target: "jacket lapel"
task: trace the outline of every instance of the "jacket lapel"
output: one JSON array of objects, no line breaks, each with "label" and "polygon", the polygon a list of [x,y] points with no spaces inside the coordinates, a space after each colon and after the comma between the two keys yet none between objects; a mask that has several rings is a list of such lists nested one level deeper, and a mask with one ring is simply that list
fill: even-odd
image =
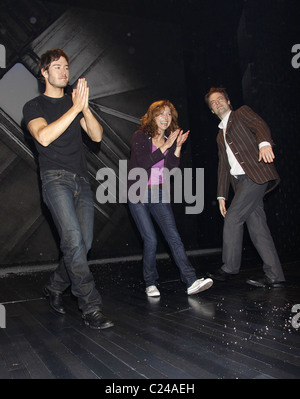
[{"label": "jacket lapel", "polygon": [[227,123],[226,134],[230,133],[230,132],[232,125],[233,121],[233,117],[234,111],[231,111],[229,118]]}]

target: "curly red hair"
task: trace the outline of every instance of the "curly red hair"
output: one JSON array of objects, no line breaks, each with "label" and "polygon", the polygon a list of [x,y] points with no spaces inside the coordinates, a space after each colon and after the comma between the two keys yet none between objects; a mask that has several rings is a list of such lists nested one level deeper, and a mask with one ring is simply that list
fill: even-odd
[{"label": "curly red hair", "polygon": [[172,131],[174,131],[179,128],[178,121],[178,113],[175,107],[170,101],[166,100],[160,100],[152,103],[145,114],[141,119],[141,123],[140,128],[147,134],[151,137],[153,137],[157,134],[158,130],[157,123],[156,125],[155,119],[161,112],[165,107],[169,107],[172,115],[172,120],[170,125],[166,132],[168,134]]}]

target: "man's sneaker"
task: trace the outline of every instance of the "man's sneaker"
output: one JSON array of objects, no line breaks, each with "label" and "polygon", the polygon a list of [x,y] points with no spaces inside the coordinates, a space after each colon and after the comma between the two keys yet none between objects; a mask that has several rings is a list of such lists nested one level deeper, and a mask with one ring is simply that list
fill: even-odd
[{"label": "man's sneaker", "polygon": [[104,329],[115,326],[114,325],[114,323],[107,318],[100,310],[96,310],[96,311],[90,313],[84,314],[82,316],[86,325],[93,329]]},{"label": "man's sneaker", "polygon": [[213,280],[209,278],[203,279],[205,278],[203,278],[196,280],[189,288],[188,286],[187,293],[189,295],[193,295],[205,290],[209,288],[213,285]]},{"label": "man's sneaker", "polygon": [[146,288],[146,292],[147,296],[152,297],[156,297],[160,296],[160,292],[159,291],[155,285],[152,285]]}]

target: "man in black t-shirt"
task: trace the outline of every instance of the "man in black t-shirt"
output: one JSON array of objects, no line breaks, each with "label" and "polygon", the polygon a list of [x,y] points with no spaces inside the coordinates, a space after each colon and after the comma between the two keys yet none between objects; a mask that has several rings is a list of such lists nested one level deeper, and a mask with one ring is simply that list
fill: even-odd
[{"label": "man in black t-shirt", "polygon": [[43,289],[53,309],[61,314],[65,313],[62,298],[63,293],[70,285],[72,293],[77,297],[85,324],[96,329],[103,329],[113,326],[113,322],[108,319],[102,312],[102,299],[96,288],[95,283],[87,262],[87,253],[91,247],[93,236],[94,208],[93,200],[88,178],[87,169],[81,134],[83,129],[93,141],[100,142],[103,134],[103,129],[91,111],[88,104],[89,89],[84,78],[78,80],[77,88],[73,90],[72,97],[65,95],[64,90],[68,83],[69,77],[69,62],[68,57],[61,49],[49,50],[41,56],[40,65],[41,77],[45,84],[45,93],[27,102],[23,110],[24,119],[29,131],[33,137],[38,152],[43,198],[50,211],[60,236],[60,246],[63,256],[58,267],[51,276],[49,281]]}]

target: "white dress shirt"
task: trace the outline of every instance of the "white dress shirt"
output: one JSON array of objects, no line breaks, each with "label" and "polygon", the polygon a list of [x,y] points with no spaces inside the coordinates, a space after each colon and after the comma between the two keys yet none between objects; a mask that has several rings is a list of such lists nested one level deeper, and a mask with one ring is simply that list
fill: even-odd
[{"label": "white dress shirt", "polygon": [[245,174],[244,170],[243,169],[237,160],[226,140],[226,138],[225,138],[228,120],[231,113],[231,111],[226,114],[226,115],[221,121],[218,127],[223,130],[223,135],[227,154],[229,163],[231,168],[230,171],[231,175],[235,176]]}]

